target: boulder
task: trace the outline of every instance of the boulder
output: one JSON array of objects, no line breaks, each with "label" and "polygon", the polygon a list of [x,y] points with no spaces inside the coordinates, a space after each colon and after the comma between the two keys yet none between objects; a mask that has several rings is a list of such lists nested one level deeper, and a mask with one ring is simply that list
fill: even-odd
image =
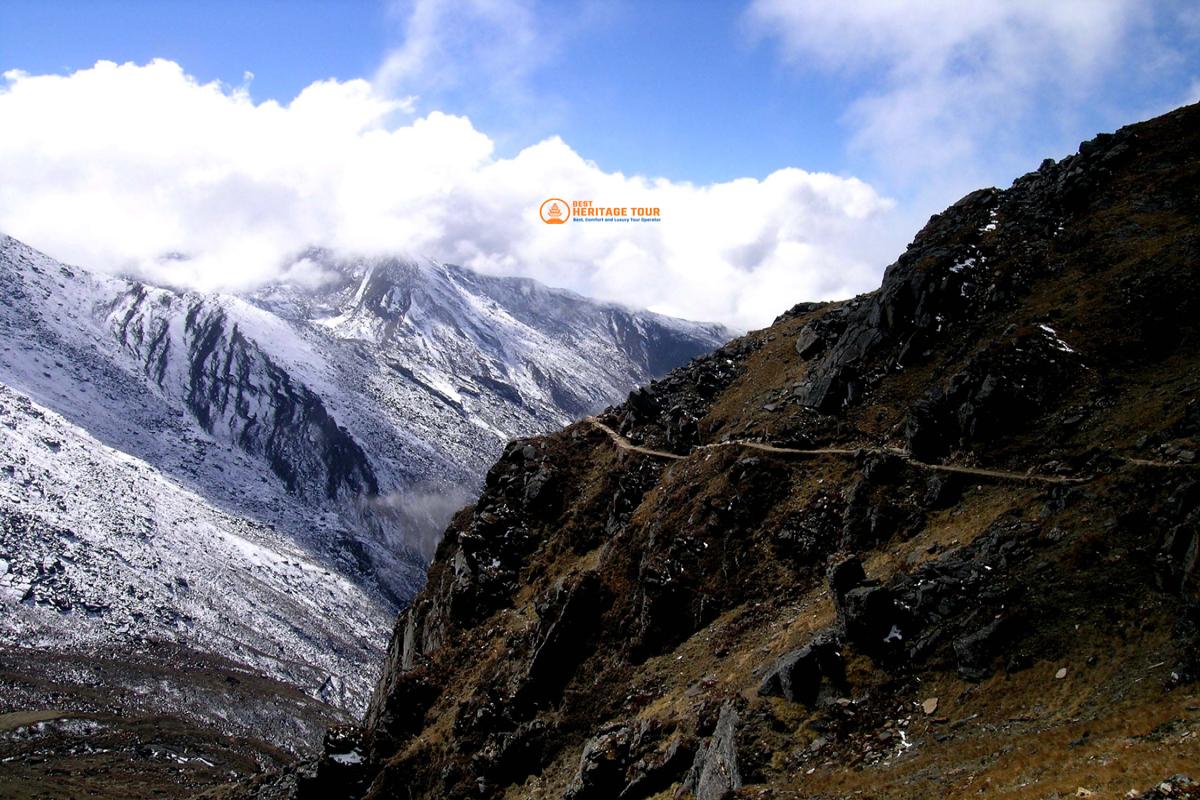
[{"label": "boulder", "polygon": [[866,579],[866,574],[859,558],[854,555],[848,555],[834,561],[826,573],[831,593],[837,603],[840,603],[848,591],[862,584]]},{"label": "boulder", "polygon": [[839,617],[845,620],[845,635],[858,651],[878,661],[889,660],[904,649],[905,637],[911,634],[907,616],[890,589],[879,586],[861,586],[847,591],[840,604]]},{"label": "boulder", "polygon": [[810,644],[786,654],[779,659],[764,678],[758,690],[759,696],[778,696],[813,708],[845,687],[845,668],[838,640],[831,635],[822,635],[813,640]]},{"label": "boulder", "polygon": [[810,325],[803,328],[796,340],[795,347],[796,353],[803,359],[809,359],[819,355],[825,346],[825,341],[814,326]]}]

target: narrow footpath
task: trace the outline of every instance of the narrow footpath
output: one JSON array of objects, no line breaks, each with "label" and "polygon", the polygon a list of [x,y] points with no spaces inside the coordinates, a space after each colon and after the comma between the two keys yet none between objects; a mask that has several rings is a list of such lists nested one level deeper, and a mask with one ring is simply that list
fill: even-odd
[{"label": "narrow footpath", "polygon": [[[938,472],[977,476],[993,479],[1029,483],[1058,484],[1078,484],[1087,482],[1095,478],[1040,474],[1032,472],[1019,472],[923,462],[915,459],[906,451],[894,448],[863,447],[855,448],[828,448],[804,449],[785,447],[757,441],[742,439],[702,445],[694,448],[692,452],[725,447],[740,447],[775,454],[815,457],[824,456],[856,457],[865,453],[885,454],[899,458],[916,468]],[[683,460],[689,456],[649,448],[634,444],[625,437],[595,417],[588,416],[584,421],[606,433],[618,448],[658,458],[673,460]],[[1195,467],[1200,465],[1158,461],[1122,457],[1125,462],[1139,466],[1158,468],[1178,468]]]}]

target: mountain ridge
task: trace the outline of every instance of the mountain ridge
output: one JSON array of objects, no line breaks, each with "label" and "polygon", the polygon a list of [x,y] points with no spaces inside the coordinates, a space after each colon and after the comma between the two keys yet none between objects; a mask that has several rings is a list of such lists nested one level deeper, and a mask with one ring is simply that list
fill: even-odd
[{"label": "mountain ridge", "polygon": [[[392,614],[419,590],[437,535],[508,438],[550,428],[621,395],[642,378],[658,345],[707,350],[725,329],[615,310],[564,295],[552,332],[468,287],[433,281],[436,269],[411,268],[407,286],[393,282],[404,266],[383,259],[374,284],[380,298],[410,293],[407,319],[383,320],[384,306],[352,306],[353,291],[275,290],[275,302],[307,300],[313,308],[347,311],[347,332],[319,316],[274,314],[267,299],[166,289],[66,266],[6,236],[0,239],[0,443],[6,459],[0,474],[0,674],[16,713],[38,703],[111,718],[123,753],[131,714],[179,715],[201,741],[232,734],[252,743],[209,761],[246,768],[313,746],[321,728],[366,708]],[[629,342],[594,338],[620,312],[635,332]],[[214,702],[211,689],[222,681],[253,687],[236,703]],[[132,690],[165,673],[162,704],[148,704]],[[165,699],[170,695],[208,698],[194,710],[175,709]],[[102,653],[87,667],[72,666],[88,652]],[[91,669],[96,685],[73,680]],[[275,708],[269,698],[276,693],[291,700]],[[194,668],[171,671],[169,658]],[[27,657],[35,643],[48,658]],[[564,328],[578,341],[554,340]]]},{"label": "mountain ridge", "polygon": [[[884,276],[880,290],[838,303],[801,303],[775,321],[631,393],[626,402],[557,433],[513,442],[492,468],[478,501],[457,515],[441,541],[424,590],[397,621],[381,678],[363,725],[331,729],[322,759],[213,794],[219,797],[655,798],[960,796],[990,790],[1009,798],[1137,792],[1200,762],[1199,677],[1200,483],[1200,312],[1195,269],[1200,251],[1199,105],[1084,142],[1078,153],[1017,179],[1009,189],[975,191],[929,221]],[[748,441],[814,452],[811,457],[722,445]]]}]

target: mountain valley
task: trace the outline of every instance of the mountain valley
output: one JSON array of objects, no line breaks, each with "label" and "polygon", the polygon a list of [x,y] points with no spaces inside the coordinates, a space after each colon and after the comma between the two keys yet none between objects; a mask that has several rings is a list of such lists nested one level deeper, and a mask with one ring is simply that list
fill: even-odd
[{"label": "mountain valley", "polygon": [[[593,302],[528,280],[486,277],[458,267],[384,259],[339,261],[319,250],[304,255],[319,284],[270,286],[243,296],[178,291],[68,267],[8,237],[0,241],[0,595],[0,716],[59,711],[37,725],[101,727],[121,748],[145,746],[128,725],[164,726],[173,738],[235,736],[241,743],[201,757],[220,775],[269,765],[319,744],[323,728],[363,714],[379,670],[392,617],[420,590],[440,529],[480,486],[487,467],[510,438],[553,429],[619,398],[632,387],[727,340],[727,330]],[[0,746],[0,758],[39,759],[37,736]],[[67,734],[55,748],[95,750]],[[191,763],[177,746],[162,749]]]}]

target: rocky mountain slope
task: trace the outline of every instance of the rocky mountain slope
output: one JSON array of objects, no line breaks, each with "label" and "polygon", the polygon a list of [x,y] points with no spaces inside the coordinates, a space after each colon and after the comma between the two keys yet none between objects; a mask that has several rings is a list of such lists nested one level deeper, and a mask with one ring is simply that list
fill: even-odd
[{"label": "rocky mountain slope", "polygon": [[[632,386],[726,340],[726,330],[602,304],[523,280],[484,277],[453,266],[392,261],[340,262],[323,253],[307,254],[308,273],[322,276],[306,288],[282,285],[245,297],[183,292],[95,274],[61,264],[7,237],[0,240],[0,669],[0,715],[58,710],[89,714],[178,713],[213,734],[252,737],[281,750],[242,748],[235,771],[318,742],[325,725],[362,714],[378,674],[392,617],[421,587],[436,536],[510,438],[555,428],[623,396]],[[212,694],[227,678],[255,691]]]},{"label": "rocky mountain slope", "polygon": [[1198,788],[1172,776],[1200,764],[1200,574],[1200,281],[1200,106],[1093,138],[1061,162],[1047,161],[1007,189],[975,191],[927,223],[873,292],[845,302],[797,305],[774,322],[630,395],[625,403],[554,434],[513,442],[492,468],[478,501],[455,517],[437,551],[426,587],[397,622],[386,665],[363,725],[331,729],[321,760],[219,792],[220,796],[356,798],[836,798],[1141,796],[1194,797]]}]

